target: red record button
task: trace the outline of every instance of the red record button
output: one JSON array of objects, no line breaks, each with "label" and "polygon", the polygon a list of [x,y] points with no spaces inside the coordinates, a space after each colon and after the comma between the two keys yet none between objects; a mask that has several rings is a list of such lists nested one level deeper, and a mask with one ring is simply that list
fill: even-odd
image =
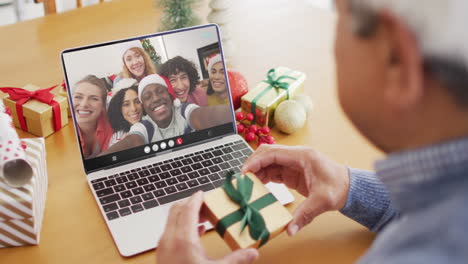
[{"label": "red record button", "polygon": [[181,145],[183,142],[182,138],[178,138],[177,137],[176,142],[177,145]]}]

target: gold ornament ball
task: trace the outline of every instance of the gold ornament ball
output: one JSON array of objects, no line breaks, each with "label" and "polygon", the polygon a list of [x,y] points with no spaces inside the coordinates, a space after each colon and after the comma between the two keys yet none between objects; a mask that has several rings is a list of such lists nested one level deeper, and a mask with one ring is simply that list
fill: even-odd
[{"label": "gold ornament ball", "polygon": [[279,104],[275,111],[274,118],[275,123],[278,129],[284,133],[291,134],[303,127],[306,121],[306,112],[303,106],[299,102],[292,100],[286,100]]}]

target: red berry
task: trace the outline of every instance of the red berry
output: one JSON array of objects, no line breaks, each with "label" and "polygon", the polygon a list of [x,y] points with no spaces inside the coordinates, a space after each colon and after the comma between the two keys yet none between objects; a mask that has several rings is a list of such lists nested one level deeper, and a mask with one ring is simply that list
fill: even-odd
[{"label": "red berry", "polygon": [[265,144],[265,142],[261,141],[259,141],[258,144],[258,146],[262,146],[260,145]]},{"label": "red berry", "polygon": [[258,124],[265,125],[266,125],[266,117],[264,116],[262,116],[256,119],[258,119]]},{"label": "red berry", "polygon": [[251,142],[255,140],[256,137],[254,133],[250,132],[248,132],[247,134],[246,132],[245,139],[247,142]]},{"label": "red berry", "polygon": [[248,113],[250,114],[247,114],[246,119],[249,121],[253,121],[254,119],[254,115],[252,113]]},{"label": "red berry", "polygon": [[249,131],[253,133],[257,133],[258,129],[256,125],[251,125],[249,129]]},{"label": "red berry", "polygon": [[244,118],[244,114],[241,112],[237,112],[235,116],[237,121],[242,121]]},{"label": "red berry", "polygon": [[245,129],[245,126],[242,124],[237,124],[237,127],[238,133],[243,133]]},{"label": "red berry", "polygon": [[269,135],[265,137],[265,141],[269,144],[273,144],[274,140],[273,136]]},{"label": "red berry", "polygon": [[271,132],[270,131],[269,127],[265,126],[266,127],[261,128],[261,132],[266,135],[267,135]]}]

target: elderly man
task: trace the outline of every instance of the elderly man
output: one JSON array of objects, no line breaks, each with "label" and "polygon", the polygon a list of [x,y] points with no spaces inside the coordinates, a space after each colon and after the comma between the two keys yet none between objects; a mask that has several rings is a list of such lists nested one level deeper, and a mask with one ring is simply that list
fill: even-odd
[{"label": "elderly man", "polygon": [[232,116],[229,105],[202,107],[189,103],[181,103],[179,99],[175,99],[174,93],[171,85],[167,79],[157,74],[153,74],[147,76],[141,80],[138,86],[138,95],[140,100],[147,115],[140,122],[133,125],[130,130],[127,136],[112,146],[101,155],[123,150],[161,140],[186,134],[196,130],[200,130],[227,123],[231,121]]},{"label": "elderly man", "polygon": [[[290,236],[295,234],[318,215],[327,211],[338,210],[379,234],[370,249],[359,263],[465,263],[468,259],[468,212],[465,208],[468,201],[468,38],[466,33],[468,0],[432,0],[422,1],[400,0],[336,0],[339,16],[335,46],[339,101],[346,115],[366,138],[389,156],[375,163],[375,173],[352,169],[336,163],[315,150],[306,147],[262,146],[245,162],[243,171],[252,171],[264,182],[282,182],[308,198],[296,210],[287,230]],[[259,255],[255,249],[236,251],[217,262],[207,260],[198,238],[196,226],[202,195],[197,194],[184,203],[173,206],[165,235],[161,241],[157,256],[161,263],[250,263]],[[190,234],[181,237],[182,229]],[[170,255],[177,251],[176,257]],[[178,226],[173,223],[185,223]]]}]

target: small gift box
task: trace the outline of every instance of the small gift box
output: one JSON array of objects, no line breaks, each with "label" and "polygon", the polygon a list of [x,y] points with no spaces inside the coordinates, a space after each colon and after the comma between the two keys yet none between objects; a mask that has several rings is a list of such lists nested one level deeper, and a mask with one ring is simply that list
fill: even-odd
[{"label": "small gift box", "polygon": [[59,95],[55,95],[50,92],[56,86],[45,89],[40,89],[36,86],[32,85],[27,85],[23,88],[14,88],[8,87],[4,88],[0,88],[0,92],[8,93],[9,96],[3,98],[4,103],[11,111],[14,123],[16,127],[38,136],[46,137],[57,131],[68,123],[67,109],[68,107],[67,98]]},{"label": "small gift box", "polygon": [[254,119],[249,123],[261,126],[267,125],[271,128],[274,124],[274,120],[273,118],[274,112],[279,103],[283,101],[291,98],[296,94],[303,90],[303,84],[306,78],[304,73],[284,67],[277,67],[269,71],[267,75],[267,79],[261,82],[241,98],[241,109],[246,114],[251,113],[254,115]]},{"label": "small gift box", "polygon": [[12,187],[6,184],[3,178],[0,178],[0,248],[7,247],[38,244],[40,239],[40,233],[44,212],[46,198],[47,184],[47,175],[45,155],[45,146],[43,138],[36,138],[32,139],[24,139],[25,146],[26,158],[33,168],[34,175],[29,183],[19,188]]},{"label": "small gift box", "polygon": [[[223,186],[211,192],[205,196],[203,211],[216,230],[233,250],[241,248],[253,247],[257,248],[263,245],[270,239],[281,233],[292,218],[289,212],[268,190],[251,172],[244,175],[236,174],[229,172]],[[234,175],[235,180],[231,180]]]},{"label": "small gift box", "polygon": [[[64,97],[67,98],[68,98],[68,95],[66,85],[64,80],[61,85],[57,85],[51,92],[55,95],[59,95]],[[69,101],[68,99],[67,102],[67,109],[68,117],[72,117],[71,112],[71,108],[68,103]]]},{"label": "small gift box", "polygon": [[8,97],[8,94],[4,92],[0,91],[0,98],[3,102],[3,99]]}]

